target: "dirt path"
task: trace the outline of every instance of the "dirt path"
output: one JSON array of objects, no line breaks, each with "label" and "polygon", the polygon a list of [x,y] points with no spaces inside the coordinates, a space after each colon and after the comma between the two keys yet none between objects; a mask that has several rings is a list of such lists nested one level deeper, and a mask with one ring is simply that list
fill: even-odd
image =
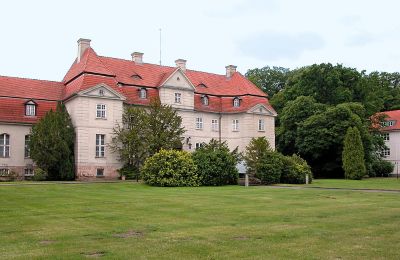
[{"label": "dirt path", "polygon": [[334,190],[353,191],[371,192],[374,193],[396,193],[400,194],[400,190],[383,189],[379,189],[359,188],[344,188],[328,187],[308,186],[286,186],[278,185],[275,185],[271,186],[258,186],[261,187],[268,188],[287,189],[309,189],[328,190]]}]

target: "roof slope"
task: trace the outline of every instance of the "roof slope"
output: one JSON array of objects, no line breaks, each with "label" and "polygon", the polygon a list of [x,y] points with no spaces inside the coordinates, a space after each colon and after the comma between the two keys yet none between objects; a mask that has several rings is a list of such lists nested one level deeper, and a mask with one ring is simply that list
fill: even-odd
[{"label": "roof slope", "polygon": [[400,110],[394,110],[390,111],[385,111],[378,114],[384,114],[388,116],[385,119],[385,121],[395,121],[393,126],[388,126],[381,129],[386,130],[400,130]]}]

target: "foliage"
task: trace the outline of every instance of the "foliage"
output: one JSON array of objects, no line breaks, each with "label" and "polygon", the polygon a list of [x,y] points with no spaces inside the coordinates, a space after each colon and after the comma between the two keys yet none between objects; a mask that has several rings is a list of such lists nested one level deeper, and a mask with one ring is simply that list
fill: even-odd
[{"label": "foliage", "polygon": [[44,170],[40,168],[36,168],[34,171],[34,175],[32,179],[34,181],[45,181],[48,177],[48,173]]},{"label": "foliage", "polygon": [[369,173],[369,177],[389,177],[391,173],[392,173],[394,169],[394,164],[389,161],[379,159],[373,161],[371,167],[372,168],[370,172]]},{"label": "foliage", "polygon": [[138,181],[140,177],[140,173],[138,169],[132,165],[124,165],[122,168],[118,169],[118,173],[120,174],[120,177],[125,176],[125,177],[127,180],[131,179],[136,179],[136,181]]},{"label": "foliage", "polygon": [[74,171],[74,144],[75,134],[71,119],[63,103],[58,103],[56,111],[51,110],[36,124],[32,128],[30,142],[31,157],[38,167],[43,169],[48,173],[47,178],[50,180],[73,180],[75,176]]},{"label": "foliage", "polygon": [[238,159],[235,153],[230,151],[226,142],[220,142],[212,138],[209,143],[204,145],[200,148],[196,149],[196,150],[192,155],[195,163],[197,167],[197,174],[199,178],[201,185],[210,186],[217,186],[233,184],[237,184],[238,178],[238,171],[236,167]]},{"label": "foliage", "polygon": [[342,157],[343,164],[343,168],[345,175],[345,179],[362,179],[366,174],[366,168],[364,158],[364,151],[359,130],[355,127],[349,127],[345,136],[344,141]]},{"label": "foliage", "polygon": [[304,159],[303,160],[300,156],[293,154],[295,155],[284,157],[285,166],[283,168],[283,172],[282,170],[280,181],[281,183],[290,184],[302,184],[306,183],[306,175],[308,175],[308,180],[310,184],[312,181],[312,175],[311,168]]},{"label": "foliage", "polygon": [[196,173],[197,169],[190,153],[184,151],[168,150],[162,149],[151,157],[147,158],[141,170],[142,177],[145,182],[146,183],[153,186],[199,186],[200,181]]},{"label": "foliage", "polygon": [[264,154],[260,159],[256,165],[256,172],[255,176],[259,179],[260,179],[263,184],[275,184],[280,182],[281,175],[283,170],[285,166],[285,158],[282,154],[275,152],[271,152]]},{"label": "foliage", "polygon": [[271,97],[283,89],[286,81],[290,72],[290,70],[286,68],[273,66],[271,67],[267,66],[260,69],[257,68],[248,70],[245,76],[257,86],[261,89]]},{"label": "foliage", "polygon": [[256,173],[256,166],[260,159],[264,157],[267,153],[272,152],[272,150],[268,141],[265,137],[260,137],[256,138],[252,138],[248,145],[246,147],[245,151],[244,158],[247,168],[247,173],[253,175]]}]

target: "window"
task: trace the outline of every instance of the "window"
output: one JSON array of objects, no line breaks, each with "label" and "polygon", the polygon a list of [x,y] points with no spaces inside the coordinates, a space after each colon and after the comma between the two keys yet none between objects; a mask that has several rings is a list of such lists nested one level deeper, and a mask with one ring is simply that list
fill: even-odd
[{"label": "window", "polygon": [[208,106],[209,104],[209,98],[206,96],[202,96],[202,103],[203,105]]},{"label": "window", "polygon": [[104,175],[104,169],[102,168],[97,168],[96,171],[96,177],[103,177]]},{"label": "window", "polygon": [[30,139],[30,135],[25,135],[25,140],[24,153],[24,157],[26,158],[30,158],[30,149],[29,145]]},{"label": "window", "polygon": [[104,96],[104,90],[102,89],[99,90],[99,95],[102,96]]},{"label": "window", "polygon": [[211,123],[212,127],[212,131],[218,131],[219,129],[218,119],[212,119],[212,125]]},{"label": "window", "polygon": [[389,133],[383,133],[381,134],[382,136],[385,141],[389,141],[390,140]]},{"label": "window", "polygon": [[25,105],[25,115],[28,116],[36,116],[36,105],[32,100],[28,102]]},{"label": "window", "polygon": [[10,172],[11,171],[7,168],[0,168],[0,176],[9,176]]},{"label": "window", "polygon": [[236,98],[233,99],[233,106],[235,107],[239,107],[240,105],[240,99],[236,97]]},{"label": "window", "polygon": [[24,171],[24,175],[27,176],[33,176],[34,175],[34,171],[33,168],[25,168]]},{"label": "window", "polygon": [[196,119],[195,126],[196,129],[203,129],[203,121],[201,117],[197,117]]},{"label": "window", "polygon": [[390,120],[392,121],[386,121],[381,123],[382,127],[387,127],[394,126],[396,121]]},{"label": "window", "polygon": [[383,152],[381,152],[383,157],[391,156],[390,155],[390,149],[388,148],[386,148],[381,151]]},{"label": "window", "polygon": [[196,143],[195,146],[196,149],[198,149],[202,147],[203,147],[203,143]]},{"label": "window", "polygon": [[232,119],[232,127],[233,131],[239,131],[239,120],[238,119],[234,119],[233,121]]},{"label": "window", "polygon": [[104,104],[97,104],[96,107],[96,118],[98,118],[105,119],[106,117],[106,105]]},{"label": "window", "polygon": [[259,119],[258,122],[258,131],[265,131],[265,120],[263,119]]},{"label": "window", "polygon": [[1,134],[0,137],[0,159],[1,157],[3,158],[10,157],[10,135],[6,134]]},{"label": "window", "polygon": [[145,88],[141,88],[139,93],[141,93],[139,95],[141,99],[146,99],[147,97],[147,90]]},{"label": "window", "polygon": [[181,93],[175,93],[175,103],[181,103]]},{"label": "window", "polygon": [[395,122],[396,121],[388,121],[387,124],[389,127],[392,126],[394,126]]},{"label": "window", "polygon": [[96,157],[105,157],[105,135],[103,134],[96,134]]}]

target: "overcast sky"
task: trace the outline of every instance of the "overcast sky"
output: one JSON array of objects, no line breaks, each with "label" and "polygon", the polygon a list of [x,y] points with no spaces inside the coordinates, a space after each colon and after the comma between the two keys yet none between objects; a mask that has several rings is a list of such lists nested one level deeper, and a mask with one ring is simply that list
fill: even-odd
[{"label": "overcast sky", "polygon": [[394,72],[400,70],[400,20],[399,15],[400,5],[399,1],[343,0],[328,1],[308,0],[224,0],[180,1],[176,0],[160,1],[147,0],[133,1],[90,1],[43,1],[39,0],[29,1],[8,0],[1,3],[0,22],[1,26],[0,57],[0,75],[14,76],[54,80],[61,80],[76,57],[77,49],[77,40],[82,37],[91,39],[93,48],[99,55],[130,59],[130,54],[134,51],[144,52],[144,62],[159,63],[159,28],[162,28],[162,64],[174,66],[174,60],[181,58],[187,59],[187,67],[191,69],[224,74],[226,65],[233,64],[238,66],[238,70],[244,74],[248,69],[267,65],[294,68],[321,62],[339,63],[360,69]]}]

